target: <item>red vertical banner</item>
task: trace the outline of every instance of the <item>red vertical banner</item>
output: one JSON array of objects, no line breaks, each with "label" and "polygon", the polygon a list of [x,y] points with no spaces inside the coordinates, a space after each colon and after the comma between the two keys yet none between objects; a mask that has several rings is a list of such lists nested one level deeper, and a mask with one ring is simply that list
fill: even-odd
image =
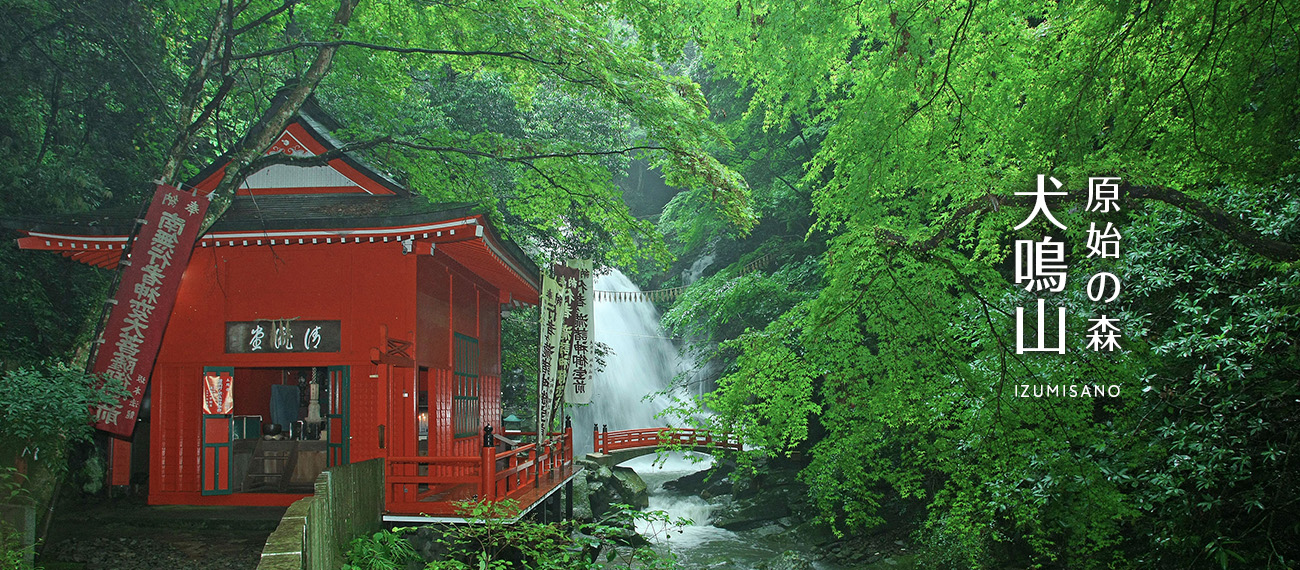
[{"label": "red vertical banner", "polygon": [[143,225],[132,246],[130,258],[121,272],[121,278],[95,360],[93,372],[117,378],[125,384],[129,394],[118,402],[98,407],[95,411],[96,428],[123,436],[131,436],[149,377],[186,267],[209,203],[206,197],[192,195],[167,185],[158,185]]},{"label": "red vertical banner", "polygon": [[123,487],[130,485],[132,441],[118,438],[110,438],[110,447],[109,485]]}]

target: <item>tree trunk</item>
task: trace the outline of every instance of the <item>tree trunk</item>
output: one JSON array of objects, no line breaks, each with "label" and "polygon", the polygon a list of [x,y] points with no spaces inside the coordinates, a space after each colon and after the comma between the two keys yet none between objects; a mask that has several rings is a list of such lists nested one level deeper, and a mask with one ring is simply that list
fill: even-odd
[{"label": "tree trunk", "polygon": [[[201,232],[205,232],[229,208],[239,184],[250,174],[248,166],[274,143],[296,115],[303,104],[329,72],[333,58],[340,46],[328,45],[320,48],[315,58],[302,77],[277,100],[253,129],[236,148],[224,170],[224,176],[214,191],[211,204],[205,217]],[[358,0],[341,0],[335,15],[330,35],[332,40],[340,40],[350,20]]]}]

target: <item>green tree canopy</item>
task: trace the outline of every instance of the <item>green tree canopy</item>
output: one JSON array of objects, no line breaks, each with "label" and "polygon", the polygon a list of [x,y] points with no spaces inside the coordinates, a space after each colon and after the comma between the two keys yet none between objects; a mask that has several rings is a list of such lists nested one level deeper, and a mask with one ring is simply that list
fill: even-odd
[{"label": "green tree canopy", "polygon": [[[630,157],[643,156],[662,168],[675,182],[708,195],[727,223],[744,232],[754,223],[747,185],[709,154],[731,143],[711,122],[698,86],[637,48],[638,30],[619,17],[612,5],[577,2],[365,2],[357,0],[137,1],[51,3],[39,0],[5,3],[1,66],[7,72],[0,109],[0,215],[40,214],[138,203],[156,179],[179,184],[212,162],[230,160],[207,222],[222,214],[240,181],[261,167],[295,159],[261,155],[305,101],[313,96],[348,127],[341,152],[358,152],[434,201],[478,203],[509,235],[548,257],[587,256],[629,264],[635,259],[663,265],[670,256],[652,225],[629,214],[612,179]],[[67,353],[90,328],[107,281],[90,270],[75,272],[49,256],[10,250],[3,252],[5,264],[18,269],[6,275],[1,356],[9,366]]]},{"label": "green tree canopy", "polygon": [[230,160],[209,218],[220,216],[240,179],[271,163],[309,164],[333,157],[329,154],[307,159],[261,155],[303,102],[313,94],[351,119],[351,137],[340,151],[371,152],[433,198],[477,201],[491,212],[501,207],[520,230],[571,253],[601,253],[626,262],[645,244],[661,263],[667,256],[648,226],[629,215],[613,184],[610,167],[634,153],[650,155],[678,185],[709,188],[730,222],[746,229],[753,221],[745,182],[706,151],[730,144],[712,124],[697,84],[674,74],[636,48],[637,30],[621,22],[607,5],[583,3],[449,3],[332,1],[236,2],[203,2],[175,10],[187,35],[187,80],[178,100],[186,128],[179,130],[160,170],[166,180],[223,156]]},{"label": "green tree canopy", "polygon": [[[778,133],[821,132],[798,186],[809,189],[816,221],[810,238],[828,240],[818,296],[723,345],[737,356],[716,393],[705,398],[717,429],[739,430],[765,454],[806,447],[813,457],[804,475],[827,518],[850,528],[878,525],[882,505],[914,504],[926,509],[920,532],[931,561],[945,567],[994,566],[1002,559],[1058,567],[1247,565],[1286,567],[1300,557],[1300,547],[1284,537],[1300,530],[1286,507],[1298,499],[1284,484],[1297,427],[1286,410],[1297,394],[1295,299],[1281,293],[1295,277],[1300,77],[1299,13],[1288,2],[1102,2],[686,3],[666,1],[623,5],[645,23],[640,45],[667,53],[696,48],[712,74],[731,78],[750,103],[747,117]],[[1047,300],[1068,310],[1068,354],[1015,354],[1015,308],[1034,312],[1036,299],[1012,283],[1011,242],[1051,234],[1070,243],[1070,286]],[[1069,231],[1059,232],[1040,221],[1014,233],[1033,203],[1014,193],[1033,191],[1038,174],[1057,177],[1072,195],[1050,205]],[[1104,215],[1084,211],[1084,188],[1089,176],[1117,176],[1124,180],[1122,211]],[[1109,264],[1086,259],[1084,235],[1091,222],[1116,224],[1124,235],[1121,261]],[[1120,398],[1021,398],[1017,386],[1121,385]],[[1089,319],[1105,312],[1121,321],[1123,350],[1101,354],[1085,348]],[[1118,273],[1127,288],[1115,305],[1088,301],[1081,283],[1103,269]],[[673,316],[727,305],[689,296]],[[727,315],[705,312],[705,327],[726,339]]]}]

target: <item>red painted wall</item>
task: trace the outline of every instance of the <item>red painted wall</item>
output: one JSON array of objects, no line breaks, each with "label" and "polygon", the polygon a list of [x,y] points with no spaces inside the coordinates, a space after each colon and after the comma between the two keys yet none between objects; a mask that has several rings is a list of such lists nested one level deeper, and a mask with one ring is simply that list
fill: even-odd
[{"label": "red painted wall", "polygon": [[483,389],[480,398],[480,420],[500,433],[500,398],[499,383],[492,375],[499,375],[500,291],[467,268],[435,250],[435,255],[418,259],[417,319],[419,326],[417,365],[430,369],[430,455],[476,455],[481,444],[477,437],[465,437],[452,441],[454,433],[451,417],[451,374],[438,372],[452,369],[452,332],[476,338],[479,342],[480,361],[479,366]]},{"label": "red painted wall", "polygon": [[[449,441],[450,419],[437,416],[450,410],[451,331],[479,338],[483,392],[480,403],[482,420],[500,430],[499,371],[500,293],[470,270],[441,255],[402,255],[399,243],[283,245],[197,248],[186,271],[152,379],[150,502],[156,504],[289,504],[296,495],[239,493],[222,496],[200,495],[201,373],[204,366],[236,366],[235,393],[236,413],[268,415],[269,383],[256,375],[279,374],[273,370],[251,371],[244,369],[346,365],[350,367],[350,458],[354,463],[376,457],[417,455],[416,372],[420,366],[429,368],[430,454],[477,454],[477,437]],[[334,353],[225,354],[225,322],[296,317],[305,320],[341,320],[341,351]],[[373,365],[369,349],[384,349],[379,325],[386,325],[390,337],[414,342],[415,368]],[[380,448],[380,425],[384,425],[384,448]]]},{"label": "red painted wall", "polygon": [[[349,365],[354,411],[373,409],[378,389],[369,378],[375,367],[370,360],[369,348],[380,346],[380,324],[388,325],[391,336],[411,338],[414,327],[414,309],[410,293],[414,288],[414,255],[403,256],[398,243],[215,247],[197,249],[186,271],[153,376],[150,499],[151,503],[202,503],[259,504],[272,500],[271,496],[250,494],[210,497],[200,496],[199,476],[201,373],[204,366],[231,366],[239,368],[265,368]],[[225,354],[225,322],[296,317],[306,320],[340,320],[341,350],[335,353]],[[374,456],[377,445],[364,426],[375,427],[372,417],[370,422],[353,421],[352,459],[359,460]],[[244,394],[235,391],[236,406],[243,412]],[[248,382],[237,378],[236,389]],[[267,398],[251,395],[259,403]]]}]

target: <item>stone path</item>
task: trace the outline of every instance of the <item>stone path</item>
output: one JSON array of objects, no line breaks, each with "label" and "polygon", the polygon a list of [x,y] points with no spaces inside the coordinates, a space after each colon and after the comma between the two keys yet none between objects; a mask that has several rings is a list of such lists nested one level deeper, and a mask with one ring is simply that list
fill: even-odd
[{"label": "stone path", "polygon": [[48,539],[48,543],[37,562],[48,570],[168,570],[182,568],[204,570],[255,569],[268,534],[274,529],[285,509],[281,507],[212,507],[146,506],[135,500],[92,500],[83,504],[60,503]]}]

